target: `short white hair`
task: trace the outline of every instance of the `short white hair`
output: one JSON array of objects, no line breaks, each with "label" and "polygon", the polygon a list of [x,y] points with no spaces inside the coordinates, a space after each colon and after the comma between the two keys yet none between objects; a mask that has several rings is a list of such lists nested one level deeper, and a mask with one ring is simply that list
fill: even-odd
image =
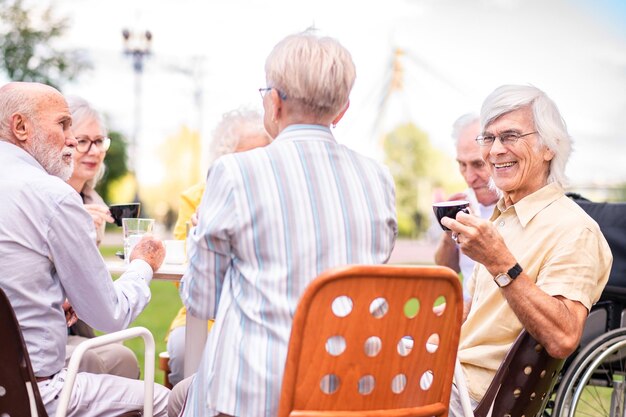
[{"label": "short white hair", "polygon": [[466,113],[456,119],[452,126],[452,132],[451,136],[457,144],[463,130],[469,126],[475,123],[480,123],[480,118],[477,114],[473,113]]},{"label": "short white hair", "polygon": [[337,116],[347,104],[356,76],[356,71],[350,52],[335,39],[328,37],[317,37],[312,29],[304,32],[288,36],[277,44],[267,58],[265,66],[266,78],[269,87],[274,87],[285,95],[287,100],[293,100],[295,106],[299,106],[304,114],[312,114],[318,117]]},{"label": "short white hair", "polygon": [[218,157],[234,152],[240,144],[241,140],[251,135],[266,136],[269,144],[270,138],[265,130],[261,114],[256,110],[244,108],[240,108],[224,113],[221,120],[215,128],[212,135],[212,139],[209,145],[209,164],[212,164]]}]

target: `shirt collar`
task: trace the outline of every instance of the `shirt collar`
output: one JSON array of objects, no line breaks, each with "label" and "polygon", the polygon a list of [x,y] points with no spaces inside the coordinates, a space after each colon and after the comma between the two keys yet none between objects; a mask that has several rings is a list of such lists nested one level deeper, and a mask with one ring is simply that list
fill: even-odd
[{"label": "shirt collar", "polygon": [[46,171],[41,164],[30,154],[22,148],[10,142],[0,140],[0,154],[9,154],[18,158],[31,165],[44,171]]},{"label": "shirt collar", "polygon": [[315,139],[327,141],[335,141],[335,139],[330,128],[322,125],[304,124],[294,124],[288,126],[281,131],[273,141],[287,140],[291,140],[303,138],[310,140],[313,135]]},{"label": "shirt collar", "polygon": [[542,210],[564,195],[564,191],[559,184],[553,182],[545,186],[531,194],[525,197],[513,205],[505,209],[504,204],[504,199],[502,198],[497,202],[495,211],[491,218],[492,222],[494,220],[507,210],[514,210],[523,228]]},{"label": "shirt collar", "polygon": [[331,133],[331,129],[326,126],[313,124],[293,124],[284,128],[282,132],[281,133],[285,132],[285,133],[293,131],[300,130],[310,129],[323,131],[329,133]]}]

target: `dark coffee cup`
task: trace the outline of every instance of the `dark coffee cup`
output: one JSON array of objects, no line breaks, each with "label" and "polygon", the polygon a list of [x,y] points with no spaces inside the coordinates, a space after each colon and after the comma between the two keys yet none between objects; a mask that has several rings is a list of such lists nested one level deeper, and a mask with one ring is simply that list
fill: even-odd
[{"label": "dark coffee cup", "polygon": [[122,227],[122,218],[138,218],[140,213],[140,203],[128,203],[126,204],[117,204],[109,206],[109,210],[114,220],[116,225]]},{"label": "dark coffee cup", "polygon": [[450,231],[450,229],[442,225],[440,220],[444,217],[449,217],[455,219],[457,213],[462,211],[469,214],[469,202],[465,200],[456,200],[452,201],[446,201],[433,204],[433,210],[436,217],[439,223],[444,231]]}]

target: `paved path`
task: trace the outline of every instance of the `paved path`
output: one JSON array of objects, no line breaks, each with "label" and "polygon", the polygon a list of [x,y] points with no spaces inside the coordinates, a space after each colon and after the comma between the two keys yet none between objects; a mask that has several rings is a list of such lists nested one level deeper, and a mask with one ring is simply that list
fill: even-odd
[{"label": "paved path", "polygon": [[398,239],[392,252],[389,262],[391,264],[400,264],[404,263],[419,264],[433,264],[435,245],[426,241],[405,239]]}]

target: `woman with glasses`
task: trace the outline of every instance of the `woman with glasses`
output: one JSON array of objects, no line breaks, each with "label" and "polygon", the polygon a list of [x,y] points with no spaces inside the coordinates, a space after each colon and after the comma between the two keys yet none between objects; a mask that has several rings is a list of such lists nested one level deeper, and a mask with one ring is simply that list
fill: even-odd
[{"label": "woman with glasses", "polygon": [[[72,117],[72,130],[78,142],[73,155],[74,163],[74,171],[68,182],[81,196],[85,208],[93,218],[96,231],[97,244],[99,245],[102,239],[106,222],[110,223],[114,221],[109,212],[108,207],[94,189],[96,182],[103,177],[105,167],[103,162],[110,143],[104,123],[100,115],[83,97],[66,97]],[[139,378],[139,368],[137,359],[130,349],[121,344],[112,344],[89,350],[84,355],[79,368],[81,372],[115,375],[135,379]],[[79,319],[76,324],[70,327],[66,352],[66,367],[75,347],[87,338],[94,337],[94,332],[90,327]]]},{"label": "woman with glasses", "polygon": [[66,97],[72,116],[72,129],[78,143],[73,154],[74,164],[74,171],[68,182],[81,196],[86,209],[92,217],[96,228],[98,246],[102,239],[106,222],[112,223],[114,221],[110,214],[107,206],[99,195],[95,192],[94,187],[104,174],[105,166],[103,162],[110,143],[105,126],[99,113],[85,100],[79,97]]}]

